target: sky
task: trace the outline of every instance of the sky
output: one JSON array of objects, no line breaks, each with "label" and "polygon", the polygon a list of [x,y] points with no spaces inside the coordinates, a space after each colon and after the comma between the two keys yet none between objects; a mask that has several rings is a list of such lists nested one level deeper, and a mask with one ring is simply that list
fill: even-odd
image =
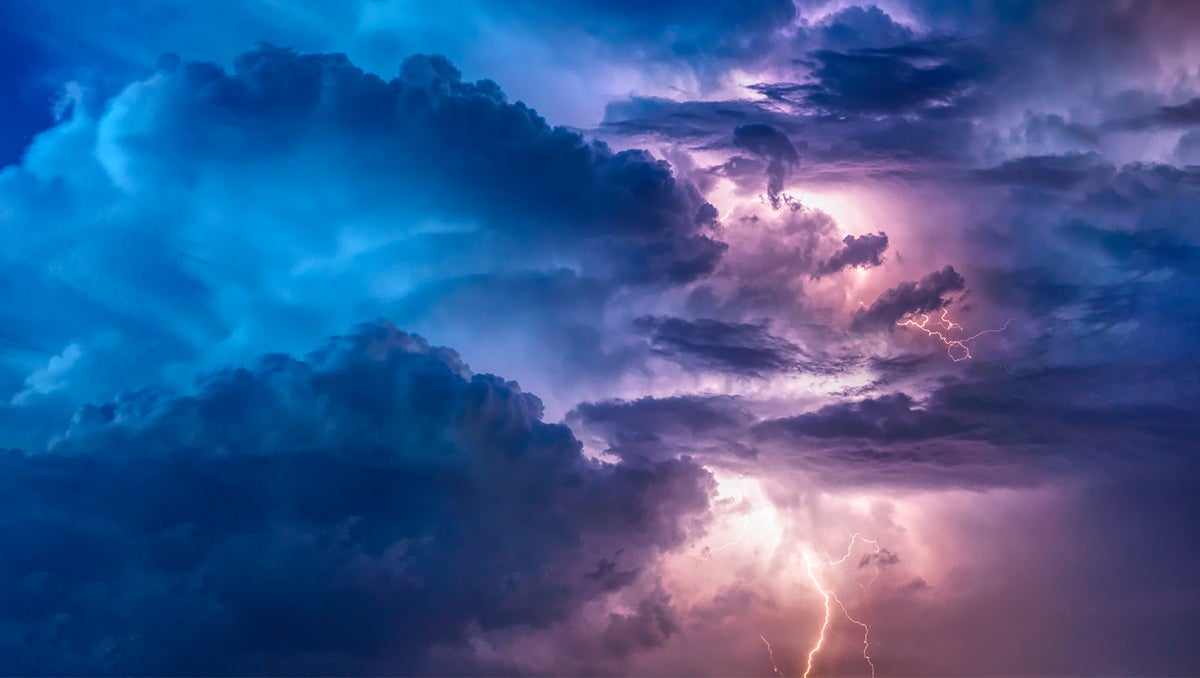
[{"label": "sky", "polygon": [[1200,674],[1200,457],[1200,5],[1173,1],[789,0],[683,2],[480,0],[261,0],[74,2],[0,3],[0,576],[0,673],[27,675],[333,675],[1160,676]]}]

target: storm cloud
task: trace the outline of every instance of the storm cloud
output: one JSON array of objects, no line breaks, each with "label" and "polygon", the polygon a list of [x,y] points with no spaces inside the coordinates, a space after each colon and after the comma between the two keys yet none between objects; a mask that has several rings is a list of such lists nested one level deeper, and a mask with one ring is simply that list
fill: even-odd
[{"label": "storm cloud", "polygon": [[[866,675],[1179,675],[1194,672],[1196,603],[1195,413],[1200,406],[1200,75],[1200,15],[1192,3],[927,1],[639,3],[471,0],[428,7],[411,0],[72,3],[51,0],[0,8],[6,65],[0,72],[0,295],[0,652],[8,672],[70,674]],[[840,602],[819,649],[823,591]]]},{"label": "storm cloud", "polygon": [[945,295],[965,289],[965,279],[951,266],[947,265],[922,277],[916,281],[908,281],[887,290],[872,303],[854,314],[853,325],[859,329],[876,329],[890,327],[907,314],[918,313],[926,313],[944,308],[949,302]]},{"label": "storm cloud", "polygon": [[[654,554],[679,542],[706,508],[711,481],[707,473],[688,461],[599,463],[588,460],[566,426],[542,423],[539,399],[498,377],[470,373],[455,353],[381,323],[336,338],[304,359],[266,355],[255,366],[212,373],[194,392],[176,395],[147,389],[81,411],[52,451],[35,455],[9,450],[3,460],[7,501],[0,518],[5,554],[0,639],[8,668],[21,672],[206,673],[374,672],[418,669],[430,644],[458,645],[472,628],[539,627],[563,620],[583,603],[625,586]],[[656,608],[655,621],[614,617],[610,642],[623,646],[654,632],[670,635],[669,613]],[[594,575],[618,549],[622,579]]]},{"label": "storm cloud", "polygon": [[888,237],[884,232],[873,234],[867,234],[860,236],[847,235],[843,240],[843,248],[820,264],[815,276],[832,274],[851,267],[859,267],[868,268],[882,265],[882,255],[888,246]]},{"label": "storm cloud", "polygon": [[780,208],[781,194],[788,169],[799,161],[799,155],[794,145],[784,134],[770,125],[760,124],[751,124],[738,127],[734,130],[734,142],[735,146],[766,160],[767,164],[766,172],[768,181],[767,194],[771,205],[776,209]]}]

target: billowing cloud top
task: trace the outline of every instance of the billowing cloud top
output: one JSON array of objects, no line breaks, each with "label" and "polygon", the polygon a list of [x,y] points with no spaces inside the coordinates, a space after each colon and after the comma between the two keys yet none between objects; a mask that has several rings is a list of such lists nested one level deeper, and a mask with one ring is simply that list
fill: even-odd
[{"label": "billowing cloud top", "polygon": [[417,671],[432,644],[461,642],[470,628],[542,627],[561,620],[594,597],[627,587],[658,550],[680,543],[690,522],[704,513],[712,481],[708,473],[688,460],[609,464],[588,460],[566,426],[541,422],[541,403],[512,382],[470,372],[454,353],[387,325],[367,325],[300,360],[281,355],[266,355],[255,366],[209,374],[192,394],[143,390],[80,411],[63,437],[46,454],[7,453],[3,461],[8,505],[4,527],[7,614],[0,634],[8,667],[18,672],[220,673]]}]

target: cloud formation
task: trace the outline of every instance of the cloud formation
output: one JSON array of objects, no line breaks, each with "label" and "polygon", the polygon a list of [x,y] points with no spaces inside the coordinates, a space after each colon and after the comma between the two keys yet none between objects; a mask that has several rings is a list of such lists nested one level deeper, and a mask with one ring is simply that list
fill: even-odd
[{"label": "cloud formation", "polygon": [[952,266],[948,265],[922,277],[916,281],[907,281],[885,291],[871,305],[857,311],[853,317],[853,325],[859,330],[889,328],[906,315],[916,313],[926,313],[944,308],[950,302],[945,296],[951,292],[962,291],[965,287],[965,279]]},{"label": "cloud formation", "polygon": [[686,320],[681,318],[644,316],[635,320],[635,327],[648,333],[653,352],[697,369],[708,369],[747,376],[755,376],[787,370],[796,366],[800,351],[797,346],[770,334],[766,326],[742,323],[728,323],[712,319]]},{"label": "cloud formation", "polygon": [[[771,640],[780,673],[800,675],[822,604],[804,564],[869,533],[887,552],[861,549],[819,573],[855,618],[870,622],[879,674],[1185,674],[1196,665],[1192,527],[1200,325],[1200,141],[1195,124],[1200,14],[1187,2],[1121,2],[653,3],[466,0],[429,9],[410,0],[355,0],[333,4],[229,0],[200,8],[179,0],[87,4],[48,0],[0,9],[8,61],[0,87],[16,104],[0,137],[0,295],[0,439],[6,504],[0,515],[0,652],[20,672],[107,673],[766,674],[774,669],[758,634]],[[836,618],[815,674],[865,673],[859,628]],[[973,359],[953,362],[942,340],[896,322],[945,309],[970,337]],[[470,356],[472,364],[385,324],[366,325],[297,360],[330,334],[378,317]]]},{"label": "cloud formation", "polygon": [[773,208],[779,209],[781,202],[781,194],[788,169],[799,161],[799,155],[794,145],[783,133],[769,125],[758,123],[735,127],[733,138],[735,146],[766,160],[768,164],[766,170],[768,181],[767,196]]},{"label": "cloud formation", "polygon": [[[419,670],[431,645],[458,646],[472,632],[523,626],[541,627],[564,620],[584,603],[625,587],[658,552],[679,543],[705,511],[712,481],[706,472],[687,460],[600,463],[586,459],[566,426],[542,423],[539,399],[500,378],[470,373],[455,353],[381,323],[361,327],[301,359],[266,355],[255,366],[213,373],[194,392],[176,395],[147,389],[81,411],[59,443],[46,454],[5,454],[4,562],[0,643],[9,668],[21,672],[78,673],[363,673]],[[662,602],[635,617],[614,617],[609,640],[620,647],[644,642],[650,632],[670,635],[669,613]]]},{"label": "cloud formation", "polygon": [[851,267],[859,267],[868,268],[882,265],[882,255],[888,246],[888,238],[884,232],[859,236],[847,235],[843,240],[843,248],[819,265],[818,269],[814,276],[829,275]]}]

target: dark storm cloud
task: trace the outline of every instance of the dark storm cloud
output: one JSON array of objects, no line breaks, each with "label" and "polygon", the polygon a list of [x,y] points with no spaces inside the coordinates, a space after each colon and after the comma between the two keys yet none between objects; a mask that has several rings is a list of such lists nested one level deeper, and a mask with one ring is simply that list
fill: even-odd
[{"label": "dark storm cloud", "polygon": [[[1200,207],[1200,181],[1195,170],[1154,163],[1133,163],[1117,167],[1100,161],[1078,163],[1072,178],[1052,191],[1027,178],[1007,193],[988,226],[972,230],[972,258],[979,263],[972,271],[973,291],[1028,316],[1031,331],[1022,353],[1029,369],[1054,365],[1080,367],[1124,363],[1169,369],[1182,378],[1195,352],[1196,319],[1200,301],[1193,282],[1200,274],[1197,249],[1200,239],[1192,213]],[[1168,400],[1189,392],[1178,387],[1189,380],[1181,378]],[[1005,265],[983,263],[1003,260]],[[1138,399],[1150,397],[1139,390]]]},{"label": "dark storm cloud", "polygon": [[912,29],[897,23],[885,12],[875,5],[867,6],[851,6],[837,12],[815,29],[822,45],[832,49],[839,49],[873,47],[884,47],[910,43],[915,37]]},{"label": "dark storm cloud", "polygon": [[[759,130],[763,138],[788,140],[788,145],[770,143],[770,154],[752,150],[769,164],[769,196],[778,194],[784,176],[798,171],[817,173],[830,170],[825,163],[855,160],[867,163],[863,171],[885,172],[892,168],[879,166],[881,160],[910,165],[913,159],[965,160],[978,132],[972,117],[988,112],[989,83],[997,73],[993,56],[981,45],[951,38],[937,37],[881,46],[813,50],[796,64],[778,69],[782,76],[796,70],[792,77],[748,85],[745,99],[709,102],[638,98],[610,104],[606,109],[604,130],[632,136],[650,134],[710,146],[721,146],[725,128],[732,123]],[[807,161],[801,171],[788,148],[796,147],[788,137],[801,139]],[[751,101],[751,93],[760,95],[763,100]],[[811,37],[819,45],[823,38]]]},{"label": "dark storm cloud", "polygon": [[[385,325],[368,325],[299,360],[280,355],[265,356],[256,367],[212,373],[195,392],[180,397],[145,390],[82,411],[55,449],[36,456],[10,450],[0,458],[6,502],[1,512],[0,643],[7,670],[23,673],[407,673],[419,669],[427,647],[464,641],[469,628],[539,627],[564,620],[583,602],[629,584],[650,556],[683,540],[688,520],[703,514],[712,480],[688,460],[603,464],[587,460],[568,428],[541,422],[539,399],[496,377],[469,373],[456,354]],[[614,624],[613,638],[647,638],[655,626],[631,618]],[[620,550],[612,576],[594,576]]]},{"label": "dark storm cloud", "polygon": [[1109,122],[1106,126],[1110,129],[1125,130],[1129,131],[1171,128],[1188,128],[1200,126],[1200,98],[1194,98],[1182,104],[1158,106],[1153,112]]},{"label": "dark storm cloud", "polygon": [[729,127],[770,117],[768,113],[754,103],[745,101],[705,102],[679,101],[658,97],[636,96],[611,102],[606,105],[602,129],[626,135],[654,134],[669,138],[699,142],[707,140],[718,130],[727,135]]},{"label": "dark storm cloud", "polygon": [[804,468],[832,484],[872,484],[880,482],[917,486],[987,487],[1044,483],[1067,477],[1100,478],[1122,473],[1127,468],[1187,469],[1193,440],[1200,432],[1194,417],[1187,414],[1199,401],[1196,393],[1174,397],[1170,403],[1143,401],[1136,387],[1123,388],[1115,382],[1144,382],[1146,393],[1178,389],[1177,378],[1166,371],[1135,367],[1055,368],[1016,373],[999,366],[981,367],[948,380],[919,402],[904,392],[827,405],[807,413],[763,420],[726,437],[751,440],[762,464],[778,469]]},{"label": "dark storm cloud", "polygon": [[[0,319],[27,344],[53,354],[78,341],[85,354],[49,413],[50,396],[30,399],[30,409],[14,410],[7,402],[45,359],[8,353],[0,357],[0,384],[12,384],[0,406],[7,444],[32,447],[80,405],[136,383],[159,381],[168,365],[181,373],[266,350],[299,350],[310,341],[367,317],[403,312],[407,324],[428,330],[432,315],[458,328],[472,320],[429,301],[440,284],[448,297],[467,280],[554,278],[553,271],[571,268],[588,284],[545,283],[555,301],[577,290],[579,306],[601,303],[617,288],[673,286],[705,276],[716,267],[727,246],[715,239],[716,213],[694,186],[644,150],[616,150],[546,121],[524,104],[511,102],[493,81],[466,82],[445,58],[411,56],[390,81],[364,71],[339,54],[308,54],[263,45],[238,57],[230,67],[165,57],[153,77],[132,84],[96,110],[76,107],[69,118],[37,140],[25,163],[0,174],[5,229],[22,234],[0,253],[0,289],[22,289],[23,304],[10,304]],[[590,318],[567,332],[598,334],[600,312],[592,305]],[[213,358],[210,353],[233,343],[241,353]]]},{"label": "dark storm cloud", "polygon": [[820,264],[817,270],[813,275],[817,277],[832,274],[851,267],[859,267],[868,268],[882,265],[882,255],[888,246],[888,237],[883,231],[873,234],[867,234],[860,236],[847,235],[843,240],[843,247],[831,257]]},{"label": "dark storm cloud", "polygon": [[696,434],[703,434],[722,429],[733,428],[747,423],[751,418],[747,411],[740,406],[737,398],[726,396],[679,396],[667,398],[646,397],[633,401],[616,400],[582,403],[573,410],[572,419],[587,427],[607,427],[614,431],[625,430],[636,432],[650,432],[657,428],[665,430],[682,430]]},{"label": "dark storm cloud", "polygon": [[635,652],[662,646],[670,637],[681,630],[670,603],[670,597],[659,590],[653,595],[640,601],[636,609],[630,614],[611,614],[609,623],[602,634],[601,641],[605,650],[615,656],[625,656]]},{"label": "dark storm cloud", "polygon": [[978,94],[978,87],[992,70],[979,48],[956,40],[931,39],[897,46],[846,50],[819,50],[808,55],[814,81],[804,89],[804,102],[831,115],[893,115],[911,111],[921,112],[931,117],[947,117],[957,114]]},{"label": "dark storm cloud", "polygon": [[917,407],[912,398],[903,392],[883,396],[825,406],[814,412],[765,422],[756,427],[757,434],[767,436],[780,435],[829,439],[861,439],[887,443],[937,438],[970,430],[971,426],[950,416]]},{"label": "dark storm cloud", "polygon": [[974,171],[974,175],[983,182],[1016,186],[1023,186],[1050,191],[1063,191],[1076,188],[1086,181],[1095,178],[1098,174],[1111,173],[1114,169],[1105,163],[1097,153],[1076,154],[1029,156],[1008,160],[996,166]]},{"label": "dark storm cloud", "polygon": [[788,171],[799,161],[799,155],[795,147],[785,134],[769,125],[758,123],[736,127],[733,134],[734,145],[767,161],[768,197],[773,208],[780,209],[780,196]]},{"label": "dark storm cloud", "polygon": [[1129,269],[1139,271],[1174,270],[1190,277],[1195,277],[1200,274],[1200,246],[1188,243],[1177,233],[1164,228],[1159,228],[1131,231],[1102,229],[1085,223],[1073,222],[1064,226],[1064,232],[1086,245],[1104,254],[1114,262]]},{"label": "dark storm cloud", "polygon": [[[239,56],[231,73],[211,64],[187,63],[167,67],[162,83],[154,86],[169,117],[130,116],[130,128],[121,129],[116,142],[130,146],[129,172],[136,173],[187,155],[194,162],[235,162],[253,153],[268,154],[307,144],[316,132],[334,136],[341,148],[332,155],[365,178],[355,190],[374,203],[393,181],[425,187],[426,191],[404,190],[410,211],[422,210],[482,219],[485,227],[498,233],[553,244],[598,237],[613,238],[626,249],[630,277],[673,279],[701,274],[719,254],[721,247],[703,234],[695,218],[706,205],[693,186],[675,179],[669,165],[640,150],[614,151],[564,128],[552,126],[522,103],[509,103],[498,85],[490,81],[464,82],[458,70],[441,56],[415,56],[405,60],[398,78],[387,81],[358,69],[341,54],[302,54],[266,46]],[[672,267],[678,254],[681,267]]]},{"label": "dark storm cloud", "polygon": [[797,346],[771,334],[765,324],[731,323],[713,319],[700,319],[691,321],[675,317],[658,317],[646,316],[635,320],[635,327],[648,334],[654,353],[694,368],[707,369],[747,376],[759,376],[795,368],[801,353]]},{"label": "dark storm cloud", "polygon": [[584,436],[595,436],[605,444],[607,452],[628,459],[668,459],[688,454],[708,463],[752,458],[756,454],[744,432],[756,419],[737,397],[687,395],[664,398],[645,397],[634,400],[617,399],[580,403],[567,415],[567,421]]},{"label": "dark storm cloud", "polygon": [[949,302],[944,295],[951,292],[964,290],[966,280],[952,266],[948,266],[928,274],[917,281],[904,282],[884,292],[869,307],[858,310],[853,317],[853,326],[860,330],[889,328],[904,316],[911,313],[925,313],[944,308]]},{"label": "dark storm cloud", "polygon": [[1197,399],[1196,394],[1180,394],[1170,403],[1141,400],[1133,386],[1123,386],[1112,379],[1123,374],[1127,380],[1140,379],[1150,388],[1170,380],[1169,371],[1139,367],[1098,367],[1048,368],[1018,374],[992,368],[947,383],[933,392],[923,405],[930,411],[971,423],[973,437],[999,444],[1051,444],[1061,446],[1060,451],[1077,455],[1083,467],[1097,460],[1089,454],[1099,449],[1131,460],[1145,454],[1163,461],[1184,451],[1200,426],[1186,413]]}]

